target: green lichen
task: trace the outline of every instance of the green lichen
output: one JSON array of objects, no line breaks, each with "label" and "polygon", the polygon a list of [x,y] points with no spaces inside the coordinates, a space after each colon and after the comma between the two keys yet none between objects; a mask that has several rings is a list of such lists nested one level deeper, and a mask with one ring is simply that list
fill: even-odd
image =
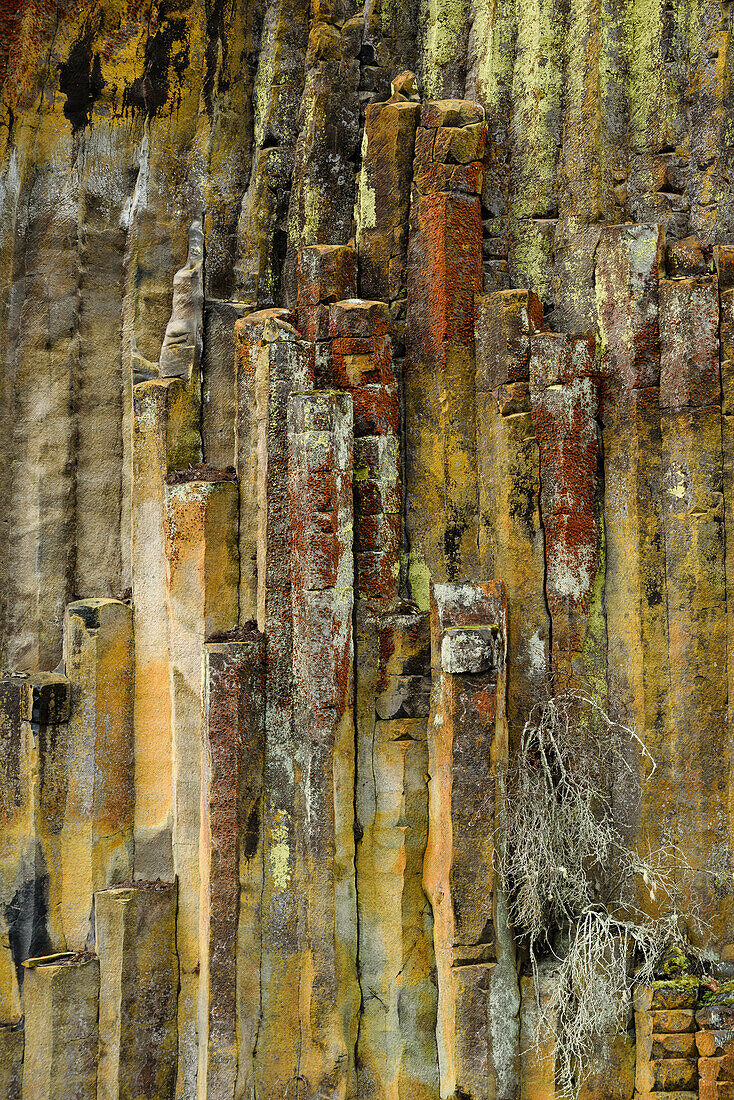
[{"label": "green lichen", "polygon": [[657,973],[669,977],[675,977],[678,981],[681,976],[689,974],[691,967],[690,960],[681,946],[674,946],[667,951],[657,968]]},{"label": "green lichen", "polygon": [[411,550],[408,568],[408,574],[411,596],[421,610],[428,610],[430,606],[430,594],[431,574],[424,560],[422,553],[416,550]]},{"label": "green lichen", "polygon": [[734,978],[722,983],[717,991],[705,991],[700,998],[699,1003],[703,1005],[710,1005],[729,1006],[734,1005]]},{"label": "green lichen", "polygon": [[469,0],[430,0],[429,9],[429,20],[426,41],[427,64],[425,70],[425,82],[427,94],[432,97],[442,97],[444,93],[442,69],[455,61],[464,40],[465,29],[469,19]]},{"label": "green lichen", "polygon": [[699,984],[699,978],[694,975],[682,975],[675,978],[656,980],[651,983],[654,990],[664,990],[668,989],[682,992],[697,989]]}]

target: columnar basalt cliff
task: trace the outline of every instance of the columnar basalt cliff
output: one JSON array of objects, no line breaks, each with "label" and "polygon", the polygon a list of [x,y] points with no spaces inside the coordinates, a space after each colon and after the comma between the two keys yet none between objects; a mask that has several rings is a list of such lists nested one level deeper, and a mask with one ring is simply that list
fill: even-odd
[{"label": "columnar basalt cliff", "polygon": [[[612,792],[618,831],[632,851],[670,856],[690,958],[638,988],[620,1032],[601,1035],[578,1087],[584,1100],[727,1100],[734,1092],[734,209],[730,184],[733,43],[728,1],[488,0],[149,0],[2,3],[0,171],[0,767],[0,1100],[549,1100],[558,1094],[555,1042],[533,1031],[553,989],[554,952],[533,967],[500,883],[506,784],[532,706],[579,684],[610,717],[636,731]],[[654,889],[626,893],[628,910],[655,915]]]}]

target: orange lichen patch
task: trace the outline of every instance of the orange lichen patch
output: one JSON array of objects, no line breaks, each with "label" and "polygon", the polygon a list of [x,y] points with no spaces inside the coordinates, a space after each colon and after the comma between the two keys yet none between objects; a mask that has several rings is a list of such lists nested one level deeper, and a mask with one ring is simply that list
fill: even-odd
[{"label": "orange lichen patch", "polygon": [[[421,173],[430,173],[436,165],[431,159],[433,145],[425,128],[417,132],[408,260],[408,306],[406,321],[405,396],[407,448],[407,526],[411,549],[411,579],[418,599],[427,601],[426,572],[434,579],[456,579],[472,575],[477,563],[477,500],[474,340],[475,294],[482,289],[482,227],[479,194],[467,194],[458,181],[421,182]],[[466,166],[437,165],[450,173],[465,170]],[[429,117],[437,119],[447,114],[439,105]],[[474,161],[477,171],[478,191],[481,187],[482,164]],[[450,111],[464,110],[452,105]]]},{"label": "orange lichen patch", "polygon": [[547,333],[533,337],[530,370],[531,405],[540,458],[541,512],[545,535],[546,579],[545,591],[552,620],[554,654],[580,654],[584,642],[599,549],[597,502],[599,447],[597,390],[594,380],[595,340],[589,336],[572,337]]}]

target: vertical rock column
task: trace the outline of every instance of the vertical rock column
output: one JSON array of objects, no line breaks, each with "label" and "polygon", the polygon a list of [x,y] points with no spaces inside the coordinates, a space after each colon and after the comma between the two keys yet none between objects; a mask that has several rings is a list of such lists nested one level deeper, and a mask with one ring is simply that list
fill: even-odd
[{"label": "vertical rock column", "polygon": [[128,605],[114,600],[93,599],[69,604],[64,622],[64,657],[71,695],[66,761],[66,799],[60,839],[62,879],[61,896],[61,920],[68,950],[83,950],[93,943],[92,913],[94,892],[120,881],[129,880],[132,874],[134,797],[133,688],[134,667],[132,611]]},{"label": "vertical rock column", "polygon": [[260,928],[263,879],[262,796],[265,709],[264,678],[265,638],[253,629],[220,636],[224,640],[207,643],[204,650],[204,719],[202,753],[200,949],[198,1094],[204,1100],[233,1100],[239,1073],[243,1084],[240,1094],[249,1095],[252,1089],[252,1065],[260,1006]]},{"label": "vertical rock column", "polygon": [[395,599],[398,595],[401,530],[401,495],[399,427],[400,412],[398,391],[393,372],[387,303],[352,299],[331,305],[329,327],[332,361],[329,383],[352,393],[354,422],[354,489],[356,508],[355,548],[356,590],[358,598],[375,607]]},{"label": "vertical rock column", "polygon": [[595,280],[602,356],[601,414],[603,429],[605,495],[604,514],[606,564],[605,597],[608,636],[607,669],[610,702],[615,716],[635,727],[658,763],[652,779],[642,784],[641,801],[629,783],[618,791],[620,822],[647,847],[648,839],[655,849],[670,831],[676,812],[669,787],[670,744],[667,713],[669,684],[664,539],[661,510],[660,455],[658,280],[664,251],[664,235],[661,227],[648,225],[609,226],[602,231],[597,251]]},{"label": "vertical rock column", "polygon": [[363,19],[358,17],[344,19],[346,5],[312,5],[312,18],[305,60],[306,78],[298,116],[300,131],[296,144],[288,219],[288,235],[282,285],[287,304],[295,303],[297,284],[297,256],[302,247],[313,244],[346,243],[352,235],[355,193],[355,164],[358,155],[360,136],[359,89]]},{"label": "vertical rock column", "polygon": [[21,1100],[22,1092],[23,1058],[24,1052],[24,1031],[19,1024],[0,1023],[0,1094],[8,1100]]},{"label": "vertical rock column", "polygon": [[[357,294],[357,258],[353,245],[312,245],[301,249],[298,255],[297,278],[297,306],[298,328],[306,339],[318,342],[329,338],[329,305],[337,301],[355,298]],[[328,363],[323,369],[328,369]]]},{"label": "vertical rock column", "polygon": [[[37,769],[37,758],[31,726],[31,685],[20,676],[0,680],[0,915],[0,1023],[7,1025],[19,1024],[22,1015],[21,998],[17,970],[18,941],[31,938],[32,933],[35,886],[35,835],[33,805],[33,770]],[[24,938],[21,921],[30,927]],[[11,1043],[3,1031],[4,1046]]]},{"label": "vertical rock column", "polygon": [[236,349],[234,337],[234,327],[237,321],[255,308],[251,303],[219,300],[207,298],[204,322],[204,342],[202,364],[201,425],[203,459],[210,465],[224,467],[235,464],[236,387]]},{"label": "vertical rock column", "polygon": [[[429,784],[429,831],[424,870],[424,886],[433,910],[438,996],[437,1035],[441,1098],[464,1094],[480,1100],[506,1094],[507,1082],[501,1079],[516,1043],[517,1022],[511,1010],[513,995],[503,1005],[502,1015],[496,1020],[491,1012],[491,981],[502,931],[497,920],[494,875],[495,831],[501,806],[498,782],[507,760],[507,735],[505,711],[506,673],[506,607],[503,586],[491,581],[485,584],[439,584],[432,587],[431,626],[432,680],[431,713],[428,730]],[[497,1066],[492,1056],[496,1044]]]},{"label": "vertical rock column", "polygon": [[24,1036],[21,1026],[22,1007],[17,971],[11,944],[12,927],[6,916],[13,908],[13,903],[27,880],[31,881],[31,908],[34,902],[33,835],[32,794],[30,787],[32,748],[29,722],[20,720],[25,684],[9,679],[0,681],[0,749],[2,764],[2,785],[0,791],[0,901],[4,918],[0,927],[0,1094],[11,1100],[20,1100]]},{"label": "vertical rock column", "polygon": [[[734,552],[732,534],[734,530],[734,274],[734,247],[714,249],[718,279],[719,299],[719,349],[721,380],[721,408],[722,464],[724,502],[726,599],[727,615],[727,678],[728,690],[727,725],[730,730],[734,725]],[[734,791],[734,760],[729,781],[730,791]],[[734,824],[734,811],[730,796],[730,830]]]},{"label": "vertical rock column", "polygon": [[69,733],[70,683],[65,676],[55,673],[36,673],[31,680],[32,690],[31,728],[37,741],[38,777],[34,790],[36,890],[33,937],[29,947],[28,955],[39,955],[62,949],[65,943],[62,915],[63,883],[61,850],[68,785],[67,754]]},{"label": "vertical rock column", "polygon": [[23,1072],[22,1100],[97,1100],[98,1019],[100,976],[98,958],[82,952],[75,954],[62,954],[29,961],[25,964],[25,1029],[26,1039]]},{"label": "vertical rock column", "polygon": [[[718,280],[720,316],[719,321],[719,348],[721,379],[721,397],[724,491],[725,527],[727,532],[734,532],[734,423],[731,419],[734,415],[734,247],[714,249]],[[728,711],[727,720],[730,726],[734,723],[734,553],[732,553],[731,540],[727,539],[726,572],[727,598],[727,655]]]},{"label": "vertical rock column", "polygon": [[531,345],[535,333],[543,328],[543,308],[538,298],[527,290],[499,291],[476,298],[476,356],[477,452],[479,483],[479,569],[481,578],[502,577],[508,595],[508,716],[511,740],[517,740],[533,704],[542,696],[549,671],[550,622],[545,594],[545,547],[540,508],[540,474],[538,445],[532,418],[529,388]]},{"label": "vertical rock column", "polygon": [[444,101],[424,104],[416,137],[408,261],[408,304],[406,320],[405,407],[407,442],[407,523],[411,557],[410,577],[413,597],[424,610],[429,603],[429,581],[464,580],[476,574],[478,509],[476,463],[474,335],[474,296],[482,287],[482,228],[480,206],[486,128],[482,106],[462,101]]},{"label": "vertical rock column", "polygon": [[134,387],[132,518],[132,586],[135,644],[135,873],[141,878],[171,877],[173,870],[172,848],[171,709],[168,656],[168,626],[166,596],[165,517],[165,478],[170,469],[187,467],[201,460],[201,446],[195,405],[190,388],[179,378],[142,382]]},{"label": "vertical rock column", "polygon": [[[287,465],[287,446],[284,435],[288,395],[295,388],[308,388],[313,382],[313,348],[299,339],[299,334],[289,322],[290,314],[285,309],[255,311],[235,325],[237,394],[235,443],[240,503],[239,538],[240,570],[239,595],[239,620],[242,625],[256,618],[263,630],[267,590],[279,586],[269,574],[276,567],[280,584],[289,584],[288,562],[274,554],[268,535],[277,531],[282,554],[287,537],[286,473]],[[290,616],[290,602],[286,591],[283,602]]]},{"label": "vertical rock column", "polygon": [[359,969],[362,999],[357,1057],[358,1095],[368,1100],[389,1096],[410,1100],[435,1098],[438,1086],[432,915],[421,881],[428,828],[427,753],[426,737],[430,690],[430,633],[427,613],[418,613],[409,607],[368,618],[364,638],[358,637],[357,660],[358,723],[356,808],[357,820],[357,892],[359,911]]},{"label": "vertical rock column", "polygon": [[721,947],[734,941],[734,909],[728,864],[731,836],[729,780],[733,761],[720,737],[727,721],[727,666],[725,550],[720,373],[718,337],[719,317],[718,285],[715,279],[697,278],[660,281],[661,378],[660,389],[662,440],[661,475],[663,499],[671,688],[672,780],[678,831],[677,841],[695,873],[686,911],[697,911],[706,926],[705,938]]},{"label": "vertical rock column", "polygon": [[[0,911],[4,917],[0,929],[0,1024],[10,1029],[19,1022],[22,1015],[20,982],[23,974],[19,964],[30,956],[46,954],[65,945],[60,916],[62,872],[58,840],[66,801],[66,740],[69,711],[69,683],[61,673],[37,673],[30,677],[8,677],[0,682],[0,758],[2,762],[2,781],[0,785]],[[0,1047],[22,1051],[22,1032],[2,1031]]]},{"label": "vertical rock column", "polygon": [[132,887],[111,888],[95,894],[95,934],[100,976],[99,1018],[99,1052],[97,1076],[97,1100],[122,1100],[127,1097],[146,1096],[168,1098],[174,1094],[177,1059],[176,1008],[178,977],[178,959],[176,951],[176,886],[160,882],[139,883]]},{"label": "vertical rock column", "polygon": [[[598,479],[599,445],[597,421],[598,397],[594,373],[595,337],[544,333],[533,336],[530,369],[531,407],[539,449],[542,523],[545,541],[545,593],[552,624],[552,663],[556,691],[574,677],[584,680],[583,652],[599,555],[599,535],[596,511]],[[589,669],[590,677],[601,675],[601,669]]]},{"label": "vertical rock column", "polygon": [[238,491],[233,472],[203,468],[173,472],[166,481],[166,545],[173,759],[172,764],[174,870],[178,881],[177,945],[180,963],[178,1096],[190,1100],[195,1096],[198,1059],[197,1029],[199,953],[199,838],[200,830],[203,644],[213,632],[231,630],[237,624],[238,552]]},{"label": "vertical rock column", "polygon": [[354,1093],[354,1062],[359,994],[356,971],[357,937],[354,855],[354,740],[352,631],[353,583],[352,511],[353,419],[350,395],[321,391],[291,396],[288,409],[289,487],[293,528],[292,569],[294,705],[297,752],[297,807],[303,860],[301,945],[302,959],[299,986],[299,1074],[305,1081],[308,1094],[343,1098]]},{"label": "vertical rock column", "polygon": [[371,104],[366,108],[358,198],[357,246],[359,262],[359,286],[361,296],[367,299],[377,299],[389,302],[392,318],[403,335],[405,319],[407,275],[408,229],[416,127],[420,118],[421,104],[408,100],[398,92],[389,102]]},{"label": "vertical rock column", "polygon": [[298,886],[296,881],[295,756],[292,705],[291,513],[288,492],[288,451],[287,406],[290,393],[313,387],[313,347],[301,341],[295,329],[271,311],[262,311],[237,323],[237,464],[240,477],[240,552],[241,556],[240,623],[257,614],[259,627],[266,635],[266,718],[263,815],[264,831],[264,872],[262,914],[262,1000],[258,1023],[255,1068],[257,1092],[268,1098],[278,1098],[297,1073],[298,1000],[294,995],[299,975]]},{"label": "vertical rock column", "polygon": [[30,677],[13,677],[0,681],[0,734],[3,769],[0,793],[0,908],[5,918],[0,931],[0,1096],[20,1100],[24,1041],[21,1000],[24,970],[19,963],[33,956],[44,955],[65,945],[61,918],[62,872],[59,836],[63,823],[66,800],[66,759],[69,707],[69,681],[59,673],[37,673]]}]

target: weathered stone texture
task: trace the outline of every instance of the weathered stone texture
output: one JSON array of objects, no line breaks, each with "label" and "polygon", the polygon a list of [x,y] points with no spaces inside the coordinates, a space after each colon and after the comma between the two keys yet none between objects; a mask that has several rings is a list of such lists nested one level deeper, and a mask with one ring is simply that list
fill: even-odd
[{"label": "weathered stone texture", "polygon": [[435,1097],[438,1086],[432,917],[422,883],[423,860],[428,832],[427,727],[430,687],[430,639],[428,615],[408,605],[380,616],[359,615],[357,622],[356,716],[357,720],[356,781],[357,852],[356,863],[359,928],[359,971],[362,999],[357,1057],[357,1094],[370,1098],[393,1094],[404,1099]]},{"label": "weathered stone texture", "polygon": [[176,887],[162,882],[140,882],[108,889],[95,894],[95,943],[99,961],[99,1046],[96,1093],[98,1100],[131,1100],[142,1095],[169,1097],[174,1095],[177,1062],[176,1007],[179,972],[176,948]]},{"label": "weathered stone texture", "polygon": [[261,938],[262,998],[256,1038],[254,1071],[256,1086],[272,1096],[297,1074],[297,1051],[288,1038],[298,1029],[299,1003],[292,995],[299,976],[298,898],[299,882],[296,878],[295,755],[292,685],[293,636],[291,598],[291,509],[289,500],[287,407],[290,394],[313,387],[314,350],[301,340],[282,310],[254,312],[237,324],[237,413],[236,440],[240,493],[240,622],[256,616],[267,639],[265,659],[266,688],[263,781],[264,870]]},{"label": "weathered stone texture", "polygon": [[526,291],[505,291],[476,297],[475,350],[476,354],[477,451],[479,492],[479,564],[481,577],[503,577],[508,599],[508,716],[511,739],[516,742],[531,705],[542,691],[550,670],[550,623],[545,591],[545,546],[540,504],[540,470],[538,444],[532,419],[529,389],[531,346],[535,333],[543,328],[543,307],[535,295]]},{"label": "weathered stone texture", "polygon": [[132,573],[133,621],[135,640],[135,830],[137,871],[144,877],[169,876],[174,868],[170,840],[172,827],[171,742],[171,708],[166,591],[165,513],[165,479],[170,470],[190,466],[202,458],[194,395],[183,379],[141,381],[134,389],[132,457],[133,468],[131,557]]},{"label": "weathered stone texture", "polygon": [[94,1100],[97,1095],[98,1015],[100,981],[99,960],[94,956],[82,952],[49,956],[25,962],[25,1013],[27,1032],[24,1057],[22,1096],[26,1100]]},{"label": "weathered stone texture", "polygon": [[474,356],[473,351],[474,295],[482,289],[480,192],[482,182],[484,137],[483,112],[476,104],[448,100],[424,105],[416,139],[408,260],[408,305],[406,317],[405,401],[407,518],[413,597],[427,610],[429,578],[435,581],[468,579],[477,568],[477,496]]},{"label": "weathered stone texture", "polygon": [[732,764],[726,745],[718,739],[727,717],[727,621],[720,611],[726,600],[725,543],[718,332],[719,308],[717,280],[704,278],[660,282],[661,375],[660,379],[662,500],[665,549],[671,688],[672,782],[675,793],[678,841],[695,871],[688,888],[693,892],[687,907],[696,909],[707,926],[706,935],[723,946],[734,938],[730,897],[715,897],[714,882],[726,872],[728,839],[731,835],[727,791]]},{"label": "weathered stone texture", "polygon": [[181,1094],[187,1097],[195,1095],[198,1055],[197,1039],[199,952],[199,895],[200,891],[199,840],[200,831],[203,641],[214,632],[232,630],[237,624],[238,549],[237,544],[237,487],[233,475],[203,467],[168,475],[166,483],[166,544],[172,738],[173,865],[178,880],[177,947],[181,966],[178,1027],[179,1047],[178,1081]]},{"label": "weathered stone texture", "polygon": [[252,629],[247,639],[209,642],[204,651],[204,723],[202,733],[202,812],[200,842],[201,889],[200,912],[199,1048],[198,1094],[209,1100],[234,1096],[239,1075],[250,1088],[261,983],[259,941],[263,884],[263,763],[265,715],[264,674],[264,638]]},{"label": "weathered stone texture", "polygon": [[357,247],[359,256],[360,292],[366,298],[378,298],[392,303],[405,298],[407,273],[407,235],[416,128],[420,117],[420,104],[395,95],[393,103],[371,105],[366,109],[358,199]]},{"label": "weathered stone texture", "polygon": [[134,785],[133,780],[134,743],[133,738],[133,636],[131,607],[118,601],[95,599],[71,603],[66,611],[64,644],[65,666],[70,685],[70,709],[65,761],[66,785],[60,841],[61,883],[60,916],[67,949],[81,951],[93,945],[92,909],[94,892],[131,877],[133,862]]},{"label": "weathered stone texture", "polygon": [[[432,906],[438,992],[436,1032],[441,1096],[460,1094],[489,1098],[497,1093],[498,1068],[493,1061],[493,1024],[490,1008],[492,976],[498,957],[495,904],[494,857],[500,808],[498,783],[507,762],[508,742],[504,700],[506,685],[506,603],[501,584],[479,584],[435,584],[432,589],[431,618],[432,692],[428,733],[429,825],[423,884]],[[502,1029],[513,1028],[512,1018],[502,1021]]]},{"label": "weathered stone texture", "polygon": [[[675,826],[675,796],[670,788],[668,624],[661,481],[660,372],[660,339],[658,289],[663,240],[662,230],[654,226],[621,226],[603,230],[597,252],[596,285],[600,321],[602,386],[601,413],[604,455],[605,608],[608,639],[607,670],[610,699],[617,715],[645,732],[645,741],[657,764],[654,776],[639,787],[619,788],[620,813],[630,832],[645,846],[662,844]],[[650,902],[645,891],[641,903]]]},{"label": "weathered stone texture", "polygon": [[352,628],[353,585],[352,506],[353,416],[351,396],[327,391],[291,395],[288,410],[289,446],[289,487],[292,527],[293,684],[295,738],[296,798],[300,871],[299,932],[301,958],[299,992],[300,1055],[298,1065],[309,1091],[328,1096],[347,1096],[353,1092],[359,997],[356,968],[357,928],[354,858],[354,742]]},{"label": "weathered stone texture", "polygon": [[[493,863],[503,772],[534,702],[579,681],[640,736],[656,763],[652,777],[633,744],[614,784],[614,811],[626,841],[643,849],[677,845],[693,871],[680,877],[687,932],[716,968],[734,959],[732,912],[734,645],[734,204],[731,174],[731,17],[724,0],[491,3],[487,0],[192,0],[187,5],[26,0],[0,13],[0,758],[0,1096],[25,1097],[305,1100],[550,1100],[556,1091],[553,1048],[532,1046],[533,1020],[553,981],[552,959],[533,981],[520,965]],[[599,1046],[578,1100],[723,1100],[734,1093],[727,1005],[705,1008],[658,987],[636,1004],[636,1077],[630,1029]]]},{"label": "weathered stone texture", "polygon": [[595,342],[593,337],[546,333],[533,336],[530,369],[531,407],[539,451],[540,505],[545,541],[545,593],[552,626],[552,665],[559,685],[583,669],[573,667],[581,661],[598,563],[599,545],[597,498],[599,457],[598,400],[594,360]]}]

